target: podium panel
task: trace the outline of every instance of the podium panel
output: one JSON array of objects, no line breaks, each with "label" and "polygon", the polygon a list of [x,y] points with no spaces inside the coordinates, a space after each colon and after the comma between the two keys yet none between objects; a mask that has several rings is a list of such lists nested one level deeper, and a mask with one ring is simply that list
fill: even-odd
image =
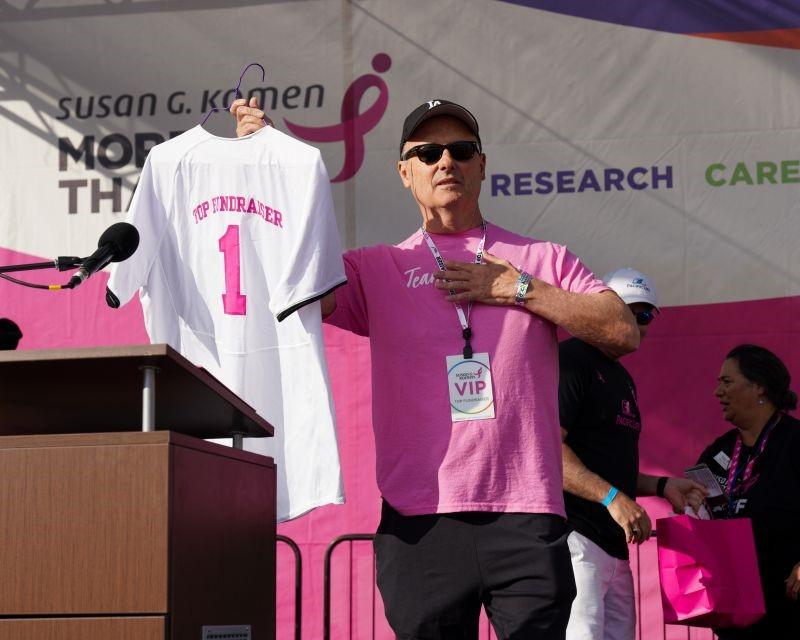
[{"label": "podium panel", "polygon": [[[273,435],[273,427],[250,406],[206,371],[195,366],[167,344],[118,347],[17,351],[0,351],[0,436],[117,432],[144,430],[167,430],[202,438],[224,438],[239,433],[249,437],[267,437]],[[145,396],[149,403],[147,414],[154,424],[144,428]],[[149,370],[153,378],[147,383]]]},{"label": "podium panel", "polygon": [[14,580],[0,580],[0,616],[94,613],[166,613],[169,497],[169,448],[148,438],[133,438],[122,435],[104,442],[87,436],[0,438],[0,531],[4,531],[0,551],[0,566],[13,569]]},{"label": "podium panel", "polygon": [[275,635],[275,468],[272,459],[167,431],[0,437],[0,561],[5,579],[0,582],[0,640],[118,638],[200,640],[203,626],[250,625],[253,639],[273,640]]},{"label": "podium panel", "polygon": [[202,640],[201,626],[251,625],[253,640],[275,637],[276,487],[275,467],[271,459],[209,443],[201,442],[206,451],[185,447],[173,447],[171,463],[173,467],[170,577],[170,622],[174,630],[192,630],[188,636],[178,635],[173,638]]},{"label": "podium panel", "polygon": [[160,640],[164,638],[165,621],[164,617],[137,617],[135,618],[89,618],[67,619],[0,619],[0,640]]}]

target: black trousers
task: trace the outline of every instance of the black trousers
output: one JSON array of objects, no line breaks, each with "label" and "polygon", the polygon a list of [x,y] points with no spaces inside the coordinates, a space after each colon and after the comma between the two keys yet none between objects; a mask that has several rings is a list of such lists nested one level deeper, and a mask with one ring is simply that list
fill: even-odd
[{"label": "black trousers", "polygon": [[381,520],[374,543],[377,560],[377,580],[388,620],[399,640],[477,640],[480,609],[483,605],[499,640],[563,640],[576,590],[568,546],[566,524],[562,518],[547,514],[486,513],[478,512],[416,516],[402,516],[384,502]]}]

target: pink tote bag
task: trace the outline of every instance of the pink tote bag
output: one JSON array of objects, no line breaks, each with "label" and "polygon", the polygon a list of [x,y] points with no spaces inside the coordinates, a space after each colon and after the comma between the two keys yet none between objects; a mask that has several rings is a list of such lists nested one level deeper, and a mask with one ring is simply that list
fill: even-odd
[{"label": "pink tote bag", "polygon": [[738,627],[747,626],[759,620],[766,613],[757,561],[751,520],[747,518],[724,520],[701,520],[687,516],[676,516],[657,520],[658,565],[665,623],[705,627]]}]

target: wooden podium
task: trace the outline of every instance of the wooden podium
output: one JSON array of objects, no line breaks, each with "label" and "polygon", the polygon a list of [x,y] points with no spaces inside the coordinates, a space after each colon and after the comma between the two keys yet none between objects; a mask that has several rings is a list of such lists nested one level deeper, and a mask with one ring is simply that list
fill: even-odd
[{"label": "wooden podium", "polygon": [[[272,435],[272,427],[222,384],[163,344],[134,347],[55,351],[0,352],[0,640],[274,640],[275,634],[275,469],[272,459],[199,439]],[[143,422],[147,431],[134,431]]]}]

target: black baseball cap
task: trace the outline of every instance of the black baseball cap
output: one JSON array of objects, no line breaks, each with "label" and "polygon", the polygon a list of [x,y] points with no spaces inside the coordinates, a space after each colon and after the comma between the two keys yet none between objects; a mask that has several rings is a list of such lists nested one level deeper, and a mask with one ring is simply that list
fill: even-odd
[{"label": "black baseball cap", "polygon": [[455,117],[464,123],[476,137],[479,147],[481,146],[478,123],[473,114],[464,107],[453,102],[443,99],[433,99],[422,104],[411,112],[406,118],[404,122],[400,146],[401,154],[404,145],[418,127],[425,121],[433,117],[445,115]]}]

